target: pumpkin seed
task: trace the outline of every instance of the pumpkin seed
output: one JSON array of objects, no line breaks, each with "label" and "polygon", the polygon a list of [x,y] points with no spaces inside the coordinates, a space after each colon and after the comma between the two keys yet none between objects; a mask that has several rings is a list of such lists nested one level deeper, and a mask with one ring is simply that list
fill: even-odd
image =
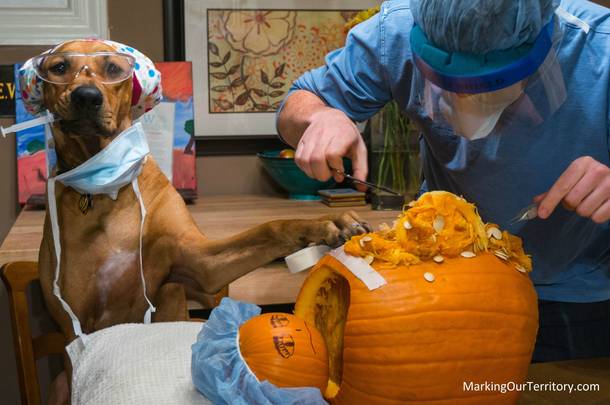
[{"label": "pumpkin seed", "polygon": [[460,253],[461,256],[467,258],[472,258],[476,256],[476,254],[471,251],[464,251]]},{"label": "pumpkin seed", "polygon": [[384,222],[385,223],[381,223],[378,227],[378,230],[381,232],[386,232],[390,230],[390,228],[388,224]]},{"label": "pumpkin seed", "polygon": [[431,240],[435,243],[437,242],[437,238],[435,234],[432,234],[430,237]]},{"label": "pumpkin seed", "polygon": [[509,258],[509,256],[505,254],[505,253],[500,250],[496,250],[495,252],[494,250],[494,254],[498,257],[504,260],[508,260]]},{"label": "pumpkin seed", "polygon": [[403,223],[404,228],[408,230],[411,229],[412,229],[412,227],[411,223],[407,220],[406,219]]},{"label": "pumpkin seed", "polygon": [[433,223],[433,227],[436,232],[436,233],[440,233],[443,229],[445,224],[445,221],[443,217],[439,215],[434,219]]},{"label": "pumpkin seed", "polygon": [[429,282],[433,282],[435,281],[435,277],[433,273],[427,272],[425,273],[424,274],[424,279]]},{"label": "pumpkin seed", "polygon": [[410,207],[414,207],[416,204],[416,200],[413,200],[411,201],[407,204],[409,208]]},{"label": "pumpkin seed", "polygon": [[437,255],[433,257],[433,261],[437,263],[442,263],[444,261],[444,257],[441,255]]},{"label": "pumpkin seed", "polygon": [[489,239],[492,237],[497,240],[501,240],[502,238],[502,233],[498,228],[494,227],[490,227],[487,231],[487,238]]},{"label": "pumpkin seed", "polygon": [[360,246],[363,247],[364,247],[365,243],[373,240],[373,238],[369,236],[363,236],[359,241]]},{"label": "pumpkin seed", "polygon": [[516,270],[517,270],[522,273],[527,273],[527,270],[523,267],[521,265],[517,264],[518,265],[515,265]]},{"label": "pumpkin seed", "polygon": [[369,265],[374,261],[374,257],[370,255],[369,255],[364,258],[364,259]]}]

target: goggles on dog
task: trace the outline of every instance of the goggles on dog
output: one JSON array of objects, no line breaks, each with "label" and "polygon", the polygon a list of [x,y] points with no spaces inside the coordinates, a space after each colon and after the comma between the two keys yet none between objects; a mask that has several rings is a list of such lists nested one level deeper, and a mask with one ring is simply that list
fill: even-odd
[{"label": "goggles on dog", "polygon": [[93,77],[97,79],[104,84],[115,84],[131,78],[135,65],[135,59],[132,55],[115,52],[75,53],[69,52],[67,53],[54,53],[39,55],[33,59],[32,65],[38,77],[43,80],[55,84],[68,84],[77,78],[82,75]]}]

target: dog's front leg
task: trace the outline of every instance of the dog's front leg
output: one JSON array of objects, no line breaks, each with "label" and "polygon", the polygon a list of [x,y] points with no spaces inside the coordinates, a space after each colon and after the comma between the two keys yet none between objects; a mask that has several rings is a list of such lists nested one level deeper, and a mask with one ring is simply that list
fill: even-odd
[{"label": "dog's front leg", "polygon": [[331,246],[337,246],[353,235],[369,231],[370,227],[353,212],[349,212],[339,215],[328,216],[315,220],[279,220],[266,223],[229,238],[221,240],[208,240],[198,232],[182,233],[182,237],[176,240],[176,270],[194,280],[205,293],[214,294],[224,286],[245,274],[276,259],[290,254],[313,243],[319,243]]}]

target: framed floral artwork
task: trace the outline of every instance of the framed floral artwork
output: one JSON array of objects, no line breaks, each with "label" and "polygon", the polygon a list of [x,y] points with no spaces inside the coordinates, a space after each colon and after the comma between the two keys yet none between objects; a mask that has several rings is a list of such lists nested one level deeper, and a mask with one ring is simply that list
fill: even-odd
[{"label": "framed floral artwork", "polygon": [[292,84],[302,73],[323,64],[326,53],[343,46],[345,39],[345,24],[359,11],[377,5],[381,1],[369,0],[206,0],[185,0],[185,43],[186,59],[193,62],[193,75],[195,119],[195,132],[197,136],[211,138],[221,137],[268,136],[276,134],[275,123],[275,113]]}]

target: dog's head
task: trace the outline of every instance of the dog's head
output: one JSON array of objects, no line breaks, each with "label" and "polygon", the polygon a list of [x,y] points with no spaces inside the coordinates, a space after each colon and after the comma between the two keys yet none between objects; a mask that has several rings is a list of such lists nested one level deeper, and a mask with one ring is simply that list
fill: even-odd
[{"label": "dog's head", "polygon": [[60,119],[60,127],[66,135],[89,137],[88,136],[112,137],[131,125],[131,112],[132,74],[136,60],[131,56],[118,53],[110,46],[100,41],[73,41],[60,46],[51,53],[39,57],[36,68],[38,74],[43,80],[43,104]]},{"label": "dog's head", "polygon": [[68,169],[81,163],[105,147],[117,135],[132,124],[132,118],[136,118],[159,102],[161,96],[160,75],[150,60],[134,49],[112,41],[92,40],[67,41],[25,63],[20,72],[20,81],[24,105],[29,112],[36,114],[46,110],[51,111],[58,119],[54,125],[55,147],[62,169]]}]

